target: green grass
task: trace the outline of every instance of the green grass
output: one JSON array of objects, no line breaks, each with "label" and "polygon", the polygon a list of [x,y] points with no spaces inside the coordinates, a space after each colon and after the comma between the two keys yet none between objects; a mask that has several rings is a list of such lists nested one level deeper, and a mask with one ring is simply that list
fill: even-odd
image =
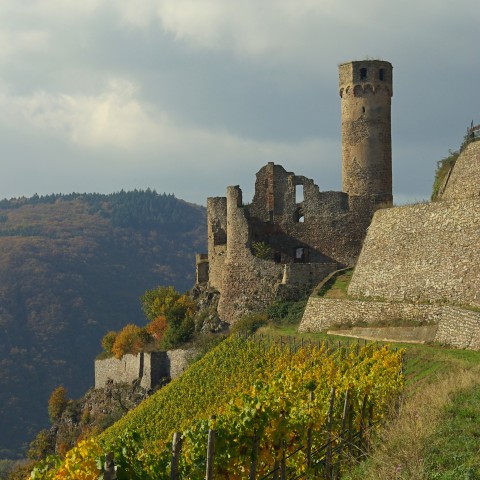
[{"label": "green grass", "polygon": [[435,480],[480,479],[480,385],[464,390],[454,395],[450,403],[443,410],[440,423],[428,440],[425,455],[425,464],[429,479]]},{"label": "green grass", "polygon": [[353,269],[340,272],[334,275],[321,286],[318,292],[318,295],[327,298],[341,299],[348,298],[347,290],[353,274]]}]

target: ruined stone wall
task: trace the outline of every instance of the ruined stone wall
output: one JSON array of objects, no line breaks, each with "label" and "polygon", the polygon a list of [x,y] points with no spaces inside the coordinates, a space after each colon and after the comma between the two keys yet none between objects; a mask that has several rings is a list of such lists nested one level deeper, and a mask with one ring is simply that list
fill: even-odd
[{"label": "ruined stone wall", "polygon": [[114,357],[101,360],[95,360],[95,388],[99,388],[104,387],[108,379],[114,379],[118,382],[131,382],[136,379],[140,378],[143,373],[143,368],[141,368],[142,355],[136,355],[126,354],[120,359],[114,358]]},{"label": "ruined stone wall", "polygon": [[[360,252],[362,242],[374,211],[377,207],[377,203],[372,201],[370,197],[357,197],[351,201],[346,193],[340,192],[321,192],[313,180],[286,171],[279,165],[270,163],[258,172],[254,199],[247,209],[252,241],[268,243],[280,257],[279,261],[283,263],[294,261],[295,250],[300,247],[308,247],[308,263],[337,262],[344,265],[354,264]],[[297,185],[303,189],[303,198],[297,198]]]},{"label": "ruined stone wall", "polygon": [[301,332],[325,330],[333,325],[352,325],[364,322],[368,323],[385,322],[393,324],[402,320],[421,324],[422,322],[439,323],[443,310],[442,306],[393,302],[350,300],[341,300],[312,296],[308,301],[299,329]]},{"label": "ruined stone wall", "polygon": [[381,322],[389,323],[393,330],[395,324],[402,320],[420,324],[425,323],[437,325],[437,331],[433,341],[452,347],[480,350],[480,312],[444,305],[411,304],[411,303],[329,299],[316,296],[311,296],[308,302],[299,328],[299,332],[314,332],[323,331],[333,326],[351,326],[365,323],[369,324]]},{"label": "ruined stone wall", "polygon": [[223,265],[226,257],[227,241],[227,204],[226,197],[212,197],[207,199],[207,221],[208,243],[208,256],[209,268],[208,281],[213,288],[220,289],[222,282],[222,277]]},{"label": "ruined stone wall", "polygon": [[480,197],[480,141],[476,141],[467,145],[463,152],[459,156],[451,173],[442,196],[444,200],[464,199],[472,197]]},{"label": "ruined stone wall", "polygon": [[250,254],[250,258],[245,258],[240,262],[234,260],[225,263],[222,289],[218,307],[218,312],[221,319],[231,323],[246,313],[262,309],[275,300],[277,285],[281,283],[283,276],[283,265],[257,258]]},{"label": "ruined stone wall", "polygon": [[376,212],[369,230],[348,291],[351,296],[368,297],[401,301],[439,301],[462,305],[480,306],[480,197],[453,201],[445,201],[386,209]]},{"label": "ruined stone wall", "polygon": [[[229,322],[233,322],[247,312],[261,309],[278,298],[286,298],[290,294],[311,288],[326,275],[337,268],[337,262],[328,262],[320,264],[310,263],[293,263],[293,248],[283,259],[287,263],[259,258],[252,254],[252,227],[250,207],[244,207],[242,200],[242,192],[238,187],[228,187],[227,194],[227,255],[223,266],[222,281],[220,290],[221,294],[218,309],[220,318]],[[298,239],[292,245],[302,245]],[[268,243],[274,247],[274,242]],[[266,236],[259,239],[265,240]]]},{"label": "ruined stone wall", "polygon": [[175,378],[181,374],[195,354],[192,350],[177,349],[168,351],[154,352],[142,352],[136,355],[126,354],[120,360],[114,357],[100,360],[95,360],[95,388],[101,388],[105,386],[108,380],[112,380],[116,383],[130,383],[138,380],[141,387],[148,389],[152,388],[159,384],[166,377]]},{"label": "ruined stone wall", "polygon": [[173,350],[169,350],[165,353],[167,353],[169,372],[169,378],[174,379],[181,375],[193,358],[197,355],[197,351],[190,349],[175,349]]}]

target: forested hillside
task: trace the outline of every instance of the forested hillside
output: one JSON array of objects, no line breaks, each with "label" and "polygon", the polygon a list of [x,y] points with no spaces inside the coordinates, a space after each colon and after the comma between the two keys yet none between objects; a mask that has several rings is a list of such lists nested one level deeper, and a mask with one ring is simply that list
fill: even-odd
[{"label": "forested hillside", "polygon": [[153,191],[120,192],[112,195],[82,194],[40,196],[0,201],[0,458],[15,457],[21,453],[21,447],[32,439],[41,428],[47,425],[47,403],[49,395],[56,386],[63,384],[72,398],[80,396],[93,384],[93,359],[100,349],[100,339],[109,330],[117,330],[130,322],[142,325],[146,323],[141,312],[139,298],[147,289],[159,285],[172,285],[181,291],[191,288],[194,281],[194,253],[205,250],[205,208],[176,199],[173,195],[160,195]]}]

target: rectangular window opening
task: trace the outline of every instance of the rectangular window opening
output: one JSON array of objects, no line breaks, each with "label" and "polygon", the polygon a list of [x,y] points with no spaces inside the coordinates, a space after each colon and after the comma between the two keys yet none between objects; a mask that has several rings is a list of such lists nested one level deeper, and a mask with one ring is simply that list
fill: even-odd
[{"label": "rectangular window opening", "polygon": [[304,185],[300,184],[301,185],[296,185],[295,190],[295,201],[296,203],[300,203],[304,201]]}]

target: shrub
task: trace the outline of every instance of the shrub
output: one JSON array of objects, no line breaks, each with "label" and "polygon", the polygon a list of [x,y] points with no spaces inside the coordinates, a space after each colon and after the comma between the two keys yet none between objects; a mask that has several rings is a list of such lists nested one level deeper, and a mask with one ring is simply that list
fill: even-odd
[{"label": "shrub", "polygon": [[267,307],[266,312],[268,318],[278,325],[291,325],[298,324],[302,317],[307,301],[306,299],[294,302],[292,301],[276,302]]},{"label": "shrub", "polygon": [[55,440],[54,436],[49,430],[43,429],[37,435],[34,440],[30,443],[29,448],[27,454],[27,458],[31,460],[39,460],[55,452]]},{"label": "shrub", "polygon": [[272,258],[273,252],[271,246],[264,242],[253,242],[252,247],[254,255],[259,258],[267,260]]},{"label": "shrub", "polygon": [[168,349],[179,347],[182,344],[191,340],[195,330],[195,323],[192,317],[183,315],[184,310],[180,307],[171,310],[167,316],[167,326],[162,343],[163,348]]},{"label": "shrub", "polygon": [[449,151],[449,155],[443,159],[437,162],[437,168],[435,172],[435,176],[434,183],[432,189],[431,201],[436,201],[441,193],[440,190],[443,185],[445,178],[448,174],[451,169],[455,164],[459,156],[459,151]]},{"label": "shrub", "polygon": [[236,321],[232,328],[232,333],[252,334],[262,326],[266,325],[268,322],[268,318],[267,314],[263,313],[251,313],[241,317],[240,319]]}]

